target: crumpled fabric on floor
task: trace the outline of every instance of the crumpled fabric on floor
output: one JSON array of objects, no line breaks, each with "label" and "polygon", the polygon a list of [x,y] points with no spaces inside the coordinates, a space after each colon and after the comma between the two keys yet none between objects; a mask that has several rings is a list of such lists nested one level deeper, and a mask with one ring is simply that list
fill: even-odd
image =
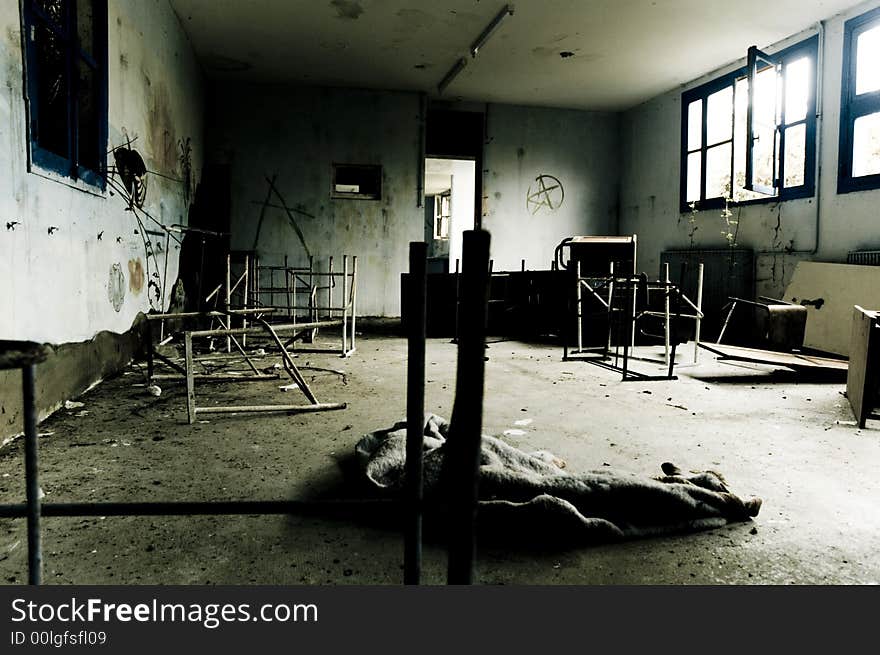
[{"label": "crumpled fabric on floor", "polygon": [[[607,467],[583,472],[567,471],[563,461],[546,451],[526,453],[494,437],[484,435],[482,440],[479,487],[480,498],[479,519],[550,527],[572,539],[608,540],[714,528],[732,522],[749,520],[758,514],[761,504],[758,498],[742,498],[730,491],[724,478],[718,472],[704,471],[684,475],[671,463],[662,464],[664,475],[654,478]],[[401,421],[390,427],[364,435],[356,445],[356,454],[367,479],[380,490],[398,491],[404,488],[405,475],[406,423]],[[444,418],[431,414],[426,416],[423,440],[424,491],[426,500],[442,503],[441,475],[450,425]]]}]

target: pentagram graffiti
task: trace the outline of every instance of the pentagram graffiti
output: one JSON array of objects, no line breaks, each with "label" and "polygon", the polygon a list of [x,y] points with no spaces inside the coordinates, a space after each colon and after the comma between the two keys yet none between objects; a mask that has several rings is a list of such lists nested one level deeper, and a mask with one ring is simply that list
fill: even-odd
[{"label": "pentagram graffiti", "polygon": [[564,189],[562,184],[555,176],[542,174],[535,178],[535,184],[530,186],[527,193],[527,209],[533,215],[537,214],[542,208],[546,208],[551,212],[562,205],[564,198]]}]

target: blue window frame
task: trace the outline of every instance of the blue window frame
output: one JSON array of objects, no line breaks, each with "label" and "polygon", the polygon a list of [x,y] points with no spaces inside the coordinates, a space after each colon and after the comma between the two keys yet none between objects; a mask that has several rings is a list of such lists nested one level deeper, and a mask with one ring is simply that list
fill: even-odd
[{"label": "blue window frame", "polygon": [[[764,116],[772,124],[761,142],[756,131],[752,136],[752,147],[746,148],[750,102],[748,65],[682,93],[680,193],[680,210],[685,213],[694,201],[698,210],[723,207],[728,197],[742,204],[772,202],[813,196],[815,191],[816,95],[816,68],[818,37],[814,36],[772,55],[773,65],[765,64],[752,71],[757,80],[754,94],[763,109],[755,115]],[[747,178],[747,167],[752,175],[752,185]],[[771,190],[771,196],[758,190]]]},{"label": "blue window frame", "polygon": [[844,39],[838,181],[838,193],[880,188],[880,63],[880,7],[845,22]]},{"label": "blue window frame", "polygon": [[24,33],[27,95],[29,115],[30,164],[103,189],[106,164],[107,120],[107,0],[22,0],[22,14]]}]

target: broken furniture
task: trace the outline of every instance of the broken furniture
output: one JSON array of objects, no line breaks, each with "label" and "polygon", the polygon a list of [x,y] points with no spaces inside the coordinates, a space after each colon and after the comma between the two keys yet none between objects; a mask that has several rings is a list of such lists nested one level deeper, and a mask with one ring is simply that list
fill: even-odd
[{"label": "broken furniture", "polygon": [[847,396],[851,404],[859,429],[865,428],[868,419],[880,419],[880,365],[880,311],[870,311],[855,305],[851,333],[850,358],[847,379]]},{"label": "broken furniture", "polygon": [[[563,341],[563,360],[585,357],[585,361],[621,372],[624,380],[675,379],[672,373],[675,362],[676,348],[680,340],[678,327],[683,319],[695,320],[695,343],[699,344],[699,329],[703,314],[701,310],[701,286],[699,286],[696,305],[682,292],[680,286],[669,281],[668,264],[665,268],[664,280],[651,282],[643,275],[636,277],[615,275],[614,263],[610,264],[610,274],[604,277],[582,276],[581,263],[576,261],[574,273],[575,300],[573,304],[575,323],[576,348],[569,351],[569,339]],[[635,347],[636,325],[648,318],[661,318],[664,328],[665,363],[668,373],[662,376],[650,376],[632,371],[628,362],[634,356],[629,352]],[[589,297],[606,311],[606,334],[600,346],[584,346],[584,300]],[[659,291],[663,297],[663,311],[651,309],[650,294]],[[682,314],[682,304],[689,306],[693,313]],[[614,347],[613,364],[609,362]],[[702,263],[698,277],[702,278]]]},{"label": "broken furniture", "polygon": [[[285,345],[278,336],[279,332],[307,329],[321,326],[323,322],[316,322],[309,325],[300,324],[272,325],[258,314],[255,319],[260,328],[230,328],[190,331],[184,332],[185,356],[185,373],[187,388],[187,412],[189,424],[195,423],[198,414],[213,413],[261,412],[281,411],[295,413],[345,409],[345,403],[319,403],[305,380],[299,371]],[[309,405],[269,405],[197,407],[195,401],[195,384],[193,338],[203,337],[224,336],[231,337],[238,350],[253,371],[253,376],[234,378],[247,381],[266,379],[273,376],[260,375],[258,370],[235,338],[236,335],[255,334],[264,331],[271,339],[281,354],[283,367],[293,381],[293,386],[299,388],[309,401]]]},{"label": "broken furniture", "polygon": [[46,359],[51,352],[48,347],[33,342],[19,341],[0,341],[0,370],[20,368],[22,372],[22,410],[25,446],[25,462],[26,506],[28,547],[28,580],[30,585],[39,585],[41,581],[42,558],[40,520],[41,514],[40,489],[38,479],[38,444],[35,375],[36,365]]},{"label": "broken furniture", "polygon": [[803,347],[807,318],[807,309],[802,305],[761,296],[756,300],[749,300],[737,297],[730,297],[729,308],[716,343],[720,344],[737,306],[746,305],[756,308],[756,331],[762,342],[766,343],[770,350],[789,351],[799,349]]}]

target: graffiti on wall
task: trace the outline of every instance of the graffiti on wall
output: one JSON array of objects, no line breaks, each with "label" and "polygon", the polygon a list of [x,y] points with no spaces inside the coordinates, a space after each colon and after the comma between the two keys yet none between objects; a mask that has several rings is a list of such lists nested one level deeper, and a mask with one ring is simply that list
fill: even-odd
[{"label": "graffiti on wall", "polygon": [[527,210],[534,216],[543,209],[550,211],[557,209],[563,204],[564,198],[564,188],[559,179],[554,176],[545,174],[541,174],[536,177],[533,184],[530,185],[527,194]]}]

